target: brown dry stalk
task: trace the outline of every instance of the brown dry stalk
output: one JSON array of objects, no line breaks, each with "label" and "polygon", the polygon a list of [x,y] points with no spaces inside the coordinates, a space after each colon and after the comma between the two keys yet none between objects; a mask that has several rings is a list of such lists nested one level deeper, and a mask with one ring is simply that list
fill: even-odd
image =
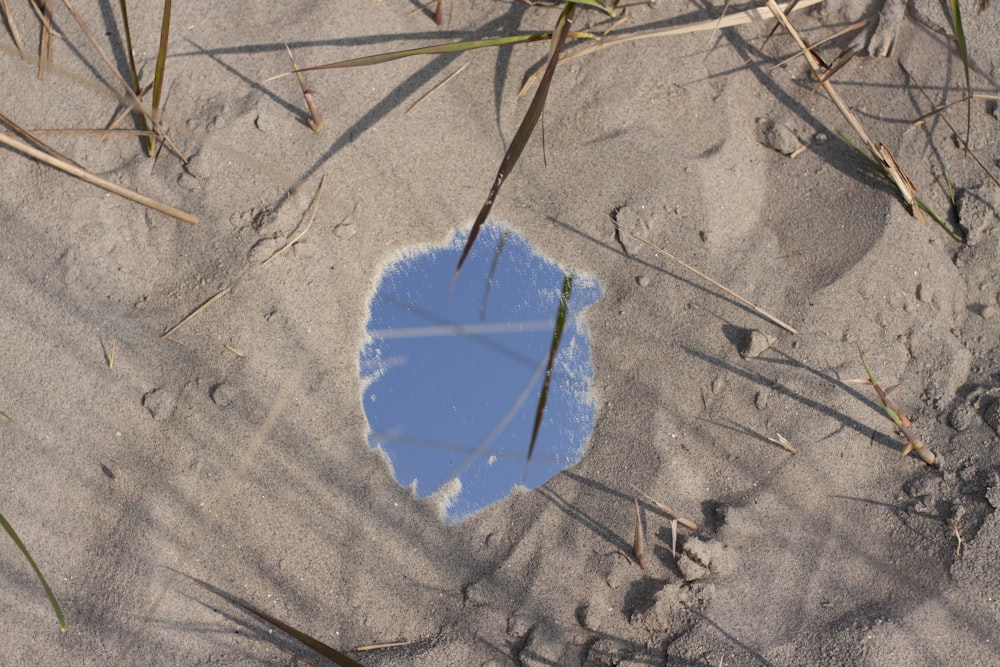
[{"label": "brown dry stalk", "polygon": [[295,73],[304,97],[310,116],[307,120],[307,122],[312,130],[317,133],[321,132],[324,127],[324,122],[313,97],[314,93],[308,86],[305,80],[305,75],[300,71],[297,63],[294,58],[289,46],[285,43],[285,47],[293,69]]},{"label": "brown dry stalk", "polygon": [[665,514],[676,520],[690,530],[697,533],[700,529],[697,523],[684,518],[663,504],[657,501],[633,484],[632,488],[642,496],[645,500],[653,505],[659,510]]},{"label": "brown dry stalk", "polygon": [[46,71],[46,67],[52,60],[52,40],[54,32],[52,29],[50,21],[51,17],[51,10],[48,5],[48,0],[36,0],[31,4],[41,22],[41,30],[39,42],[39,52],[37,76],[38,80],[43,80]]},{"label": "brown dry stalk", "polygon": [[179,322],[160,337],[176,342],[170,336],[180,328],[212,304],[227,294],[231,289],[231,287],[226,287],[196,308]]},{"label": "brown dry stalk", "polygon": [[785,322],[708,275],[669,252],[655,245],[649,241],[629,231],[622,228],[612,221],[620,232],[624,232],[633,238],[661,254],[710,283],[766,319],[786,330],[793,334],[797,334],[797,330]]},{"label": "brown dry stalk", "polygon": [[641,519],[639,504],[637,499],[634,499],[635,507],[635,529],[633,545],[633,553],[637,562],[643,570],[646,568],[644,535]]},{"label": "brown dry stalk", "polygon": [[[710,19],[690,24],[675,26],[664,29],[600,39],[596,44],[562,55],[559,60],[560,65],[612,46],[647,39],[673,36],[703,31],[710,31],[765,20],[768,14],[761,8],[753,8],[724,16],[718,19]],[[780,6],[789,10],[793,3],[796,10],[807,8],[824,0],[803,0],[792,3],[786,3]],[[526,79],[524,84],[518,93],[518,97],[523,96],[527,90],[544,71],[539,70]]]},{"label": "brown dry stalk", "polygon": [[287,242],[270,256],[262,262],[262,266],[266,265],[289,248],[300,240],[311,227],[319,207],[320,200],[325,182],[326,177],[325,174],[322,178],[316,193],[314,197],[309,218],[301,231]]},{"label": "brown dry stalk", "polygon": [[22,59],[26,59],[28,55],[14,23],[12,14],[10,12],[7,0],[0,0],[0,8],[2,11],[12,39]]},{"label": "brown dry stalk", "polygon": [[193,224],[198,223],[198,217],[163,203],[90,173],[76,165],[53,156],[18,140],[0,133],[0,142],[7,145],[40,161],[108,191],[136,202],[151,209],[158,211],[181,221]]},{"label": "brown dry stalk", "polygon": [[157,118],[153,109],[144,105],[131,86],[124,78],[98,43],[88,25],[79,15],[68,0],[63,0],[64,4],[106,66],[120,83],[125,91],[125,100],[133,109],[142,114],[148,119],[151,127],[162,140],[183,162],[188,163],[186,158],[167,135],[166,131]]},{"label": "brown dry stalk", "polygon": [[863,126],[840,96],[828,78],[824,78],[825,68],[788,18],[782,8],[773,0],[767,0],[767,8],[782,24],[796,42],[821,86],[842,115],[866,146],[874,160],[881,165],[888,177],[897,187],[910,214],[923,224],[927,224],[916,202],[916,194],[914,186],[895,160],[890,151],[885,145],[873,141]]}]

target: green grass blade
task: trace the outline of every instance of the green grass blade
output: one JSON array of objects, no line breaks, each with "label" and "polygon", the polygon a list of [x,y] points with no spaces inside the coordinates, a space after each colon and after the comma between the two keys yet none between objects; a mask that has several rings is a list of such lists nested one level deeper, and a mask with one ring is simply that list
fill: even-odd
[{"label": "green grass blade", "polygon": [[492,208],[497,195],[505,179],[521,155],[543,112],[547,96],[559,59],[560,54],[566,41],[576,8],[576,3],[570,2],[560,15],[554,34],[554,38],[545,70],[531,103],[502,161],[490,191],[472,227],[452,279],[453,284],[459,272]]},{"label": "green grass blade", "polygon": [[205,582],[189,577],[195,583],[225,600],[288,634],[318,653],[329,659],[342,667],[364,667],[361,663],[315,638],[250,605],[242,600]]},{"label": "green grass blade", "polygon": [[379,54],[315,66],[297,69],[296,72],[306,72],[327,69],[331,69],[364,66],[380,64],[411,56],[424,55],[434,55],[463,52],[483,48],[504,46],[546,40],[552,38],[552,33],[534,33],[530,34],[448,43]]},{"label": "green grass blade", "polygon": [[127,5],[126,0],[120,0],[120,6],[122,14],[127,53],[132,81],[134,89],[137,95],[141,93],[141,86],[137,67],[135,62],[133,45],[130,30],[130,23],[128,18]]},{"label": "green grass blade", "polygon": [[45,578],[24,544],[10,524],[0,512],[0,525],[21,551],[29,563],[43,587],[56,616],[62,632],[65,632],[67,628],[64,616],[60,607],[50,587]]},{"label": "green grass blade", "polygon": [[576,4],[588,6],[596,8],[606,13],[609,17],[615,18],[617,14],[614,7],[619,3],[614,2],[612,6],[608,6],[598,0],[576,0]]},{"label": "green grass blade", "polygon": [[554,328],[547,366],[534,420],[532,435],[525,463],[525,479],[527,476],[528,467],[534,451],[547,400],[557,352],[567,318],[573,282],[573,277],[571,273],[565,273],[562,286],[559,307]]},{"label": "green grass blade", "polygon": [[948,3],[958,48],[959,56],[963,64],[968,101],[967,102],[967,117],[966,138],[965,143],[967,149],[971,131],[971,102],[972,94],[970,78],[968,48],[967,42],[964,33],[959,0],[948,0]]},{"label": "green grass blade", "polygon": [[[120,0],[120,6],[122,14],[127,53],[129,64],[130,72],[134,90],[137,96],[141,96],[142,92],[140,79],[134,56],[134,50],[130,30],[130,24],[127,11],[126,0]],[[141,112],[137,114],[141,130],[148,132],[150,131],[146,118]],[[152,142],[152,136],[147,141]]]},{"label": "green grass blade", "polygon": [[[158,120],[163,84],[169,37],[172,0],[164,0],[164,6],[161,26],[159,46],[155,68],[152,95],[152,119],[155,124]],[[148,149],[151,157],[155,154],[156,139],[151,136],[148,140]]]}]

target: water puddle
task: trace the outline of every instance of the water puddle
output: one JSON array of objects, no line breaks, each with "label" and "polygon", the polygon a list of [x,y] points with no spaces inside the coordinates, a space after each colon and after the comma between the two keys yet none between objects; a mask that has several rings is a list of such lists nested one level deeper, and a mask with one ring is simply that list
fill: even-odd
[{"label": "water puddle", "polygon": [[[484,227],[449,294],[449,283],[468,233],[456,233],[447,247],[429,247],[393,263],[384,270],[371,302],[365,342],[360,354],[364,408],[370,429],[369,444],[381,450],[390,462],[396,480],[420,498],[435,496],[444,521],[454,523],[506,497],[518,484],[533,490],[581,458],[596,417],[590,388],[593,372],[589,339],[580,314],[602,296],[597,279],[573,274],[569,290],[563,268],[537,254],[523,237],[492,223]],[[544,411],[530,461],[526,463],[563,294],[568,295],[568,306],[551,376]]]}]

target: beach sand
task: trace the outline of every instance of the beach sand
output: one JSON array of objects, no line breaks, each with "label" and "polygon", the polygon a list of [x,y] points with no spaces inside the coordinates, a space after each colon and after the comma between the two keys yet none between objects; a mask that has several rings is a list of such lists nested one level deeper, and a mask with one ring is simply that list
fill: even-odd
[{"label": "beach sand", "polygon": [[[909,122],[932,108],[914,81],[938,104],[963,97],[964,75],[941,4],[911,1],[889,57],[856,57],[833,80],[873,137],[891,149],[925,201],[966,237],[961,243],[911,217],[897,193],[837,136],[851,130],[808,73],[783,30],[763,44],[774,22],[633,42],[578,59],[557,69],[544,116],[545,147],[536,135],[502,189],[492,214],[565,267],[599,277],[605,297],[586,312],[595,369],[596,426],[583,460],[535,491],[522,490],[456,526],[443,526],[431,501],[416,501],[367,442],[358,366],[369,300],[382,267],[410,248],[438,242],[473,221],[531,96],[516,98],[524,76],[544,64],[548,42],[309,73],[327,127],[311,132],[295,77],[264,81],[289,69],[284,40],[303,66],[460,39],[553,29],[556,9],[494,0],[449,2],[443,27],[412,1],[178,3],[173,13],[164,121],[188,165],[165,149],[154,163],[135,136],[39,135],[98,175],[198,216],[194,225],[174,220],[3,147],[0,207],[0,411],[1,510],[28,546],[65,611],[69,631],[62,635],[37,579],[12,541],[0,535],[0,662],[9,665],[298,664],[323,658],[199,585],[212,585],[371,665],[1000,665],[1000,223],[1000,190],[963,150],[965,105],[947,110],[958,136],[938,116],[915,128]],[[40,82],[34,55],[20,59],[7,32],[0,36],[3,113],[27,129],[105,128],[120,107],[118,82],[61,3],[51,3],[58,32],[52,65]],[[975,92],[998,93],[1000,11],[963,6]],[[893,396],[940,464],[930,468],[913,454],[899,461],[902,442],[864,378],[859,346],[882,387],[902,384]],[[659,4],[630,8],[621,35],[718,18],[723,6]],[[708,273],[798,329],[793,336],[649,247],[622,244],[613,219]],[[118,3],[77,4],[118,73],[127,73]],[[848,0],[792,13],[792,19],[813,42],[875,9]],[[643,504],[647,568],[634,563],[634,485],[702,526],[697,535],[681,527],[673,554],[670,518]],[[973,102],[971,147],[996,174],[1000,145],[998,102]],[[131,8],[132,36],[145,81],[152,78],[161,10],[147,3]],[[9,3],[29,55],[37,53],[39,24],[27,3]],[[312,227],[287,253],[261,264],[303,226],[322,177],[327,178]],[[574,29],[604,31],[610,25],[597,10],[581,9]],[[228,291],[167,338],[162,334],[223,289]],[[821,50],[831,60],[851,39],[850,34]],[[355,653],[360,646],[399,641],[405,646]],[[780,433],[799,450],[794,455],[769,440]]]}]

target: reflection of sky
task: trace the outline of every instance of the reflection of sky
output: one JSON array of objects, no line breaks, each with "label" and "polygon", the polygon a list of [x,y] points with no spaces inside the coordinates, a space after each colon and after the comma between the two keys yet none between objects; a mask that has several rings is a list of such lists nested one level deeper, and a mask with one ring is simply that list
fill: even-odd
[{"label": "reflection of sky", "polygon": [[371,430],[369,443],[382,449],[391,462],[397,482],[406,487],[415,484],[417,497],[426,497],[457,477],[462,487],[447,511],[447,520],[459,520],[507,496],[516,484],[535,488],[580,459],[595,418],[590,389],[592,367],[587,334],[577,316],[602,295],[596,279],[574,276],[569,312],[552,376],[549,396],[533,456],[525,477],[525,462],[552,337],[564,275],[560,267],[540,257],[521,236],[496,226],[484,226],[450,293],[448,288],[467,233],[456,234],[449,247],[428,249],[391,265],[382,275],[372,303],[367,329],[368,339],[360,354],[364,407]]}]

